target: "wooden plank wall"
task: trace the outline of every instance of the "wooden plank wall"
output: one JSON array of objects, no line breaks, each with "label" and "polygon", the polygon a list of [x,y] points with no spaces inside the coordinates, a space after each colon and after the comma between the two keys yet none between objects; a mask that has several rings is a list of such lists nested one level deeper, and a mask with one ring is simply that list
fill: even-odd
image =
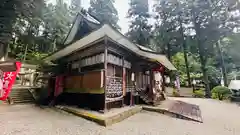
[{"label": "wooden plank wall", "polygon": [[71,76],[66,77],[65,82],[65,92],[78,93],[86,93],[101,94],[103,92],[102,89],[102,83],[103,79],[102,74],[103,71],[95,71],[93,72],[89,72],[85,74],[81,75]]}]

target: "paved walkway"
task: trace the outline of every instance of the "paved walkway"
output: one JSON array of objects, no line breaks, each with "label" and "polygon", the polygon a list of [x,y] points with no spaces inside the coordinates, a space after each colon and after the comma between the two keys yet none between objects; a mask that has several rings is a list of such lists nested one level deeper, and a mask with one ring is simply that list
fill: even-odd
[{"label": "paved walkway", "polygon": [[98,125],[94,123],[78,117],[69,114],[61,113],[54,111],[50,109],[42,109],[29,105],[22,105],[14,106],[7,108],[0,106],[0,129],[1,135],[240,135],[240,106],[233,104],[207,99],[183,98],[178,98],[176,99],[188,102],[199,105],[202,111],[203,123],[199,123],[195,122],[178,119],[156,113],[152,112],[143,112],[135,115],[119,123],[106,128]]}]

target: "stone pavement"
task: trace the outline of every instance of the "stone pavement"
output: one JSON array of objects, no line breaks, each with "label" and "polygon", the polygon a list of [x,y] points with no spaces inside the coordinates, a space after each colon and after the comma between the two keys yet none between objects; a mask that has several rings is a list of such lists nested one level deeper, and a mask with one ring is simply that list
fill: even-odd
[{"label": "stone pavement", "polygon": [[93,121],[99,124],[100,125],[105,126],[109,126],[116,123],[120,122],[135,114],[140,112],[142,109],[142,107],[140,106],[127,106],[120,108],[113,108],[104,113],[99,112],[90,110],[83,109],[76,107],[72,106],[68,106],[58,105],[56,108],[67,112],[86,119],[92,121]]},{"label": "stone pavement", "polygon": [[93,122],[84,119],[67,113],[57,112],[51,109],[41,109],[32,105],[15,105],[5,109],[0,106],[0,135],[240,135],[240,127],[239,129],[240,121],[240,106],[234,104],[222,102],[214,100],[207,99],[187,98],[169,98],[199,105],[201,109],[202,114],[204,121],[203,123],[196,122],[183,120],[170,117],[157,113],[153,112],[146,112],[144,111],[132,116],[121,122],[108,127],[103,127],[98,125]]}]

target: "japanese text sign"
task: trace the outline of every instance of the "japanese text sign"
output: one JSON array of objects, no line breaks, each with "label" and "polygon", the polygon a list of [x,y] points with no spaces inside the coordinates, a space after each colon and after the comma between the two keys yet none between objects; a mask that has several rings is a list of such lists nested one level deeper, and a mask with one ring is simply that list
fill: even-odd
[{"label": "japanese text sign", "polygon": [[21,67],[21,63],[20,62],[16,62],[16,71],[10,72],[4,72],[3,79],[3,94],[0,98],[0,100],[6,100],[10,93],[13,85],[15,82],[17,75],[19,72]]}]

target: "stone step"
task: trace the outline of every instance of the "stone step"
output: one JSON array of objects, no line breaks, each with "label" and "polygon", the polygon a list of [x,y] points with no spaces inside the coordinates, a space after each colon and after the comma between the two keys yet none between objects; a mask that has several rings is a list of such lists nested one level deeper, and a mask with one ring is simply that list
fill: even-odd
[{"label": "stone step", "polygon": [[31,99],[27,100],[14,100],[14,103],[33,103],[35,101],[33,100],[29,100]]},{"label": "stone step", "polygon": [[28,103],[32,102],[33,104],[34,100],[34,99],[31,93],[28,89],[15,89],[11,91],[10,97],[13,101],[15,103]]},{"label": "stone step", "polygon": [[27,95],[31,95],[31,93],[27,92],[29,93],[18,93],[10,94],[10,96],[19,96],[23,95],[23,96]]},{"label": "stone step", "polygon": [[29,99],[33,99],[33,97],[29,97],[31,96],[27,97],[10,97],[14,100],[22,100]]}]

